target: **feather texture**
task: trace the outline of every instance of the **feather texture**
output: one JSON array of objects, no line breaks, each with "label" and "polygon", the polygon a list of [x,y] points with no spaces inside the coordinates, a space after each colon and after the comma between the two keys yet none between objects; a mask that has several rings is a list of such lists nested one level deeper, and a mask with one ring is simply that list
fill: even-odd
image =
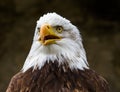
[{"label": "feather texture", "polygon": [[20,72],[13,77],[6,92],[108,92],[108,85],[106,81],[94,71],[90,69],[85,69],[84,71],[76,69],[72,70],[69,68],[67,64],[61,65],[58,64],[56,60],[54,63],[50,62],[51,63],[47,63],[40,69],[42,70],[37,69],[33,71],[33,68],[31,68],[25,72]]}]

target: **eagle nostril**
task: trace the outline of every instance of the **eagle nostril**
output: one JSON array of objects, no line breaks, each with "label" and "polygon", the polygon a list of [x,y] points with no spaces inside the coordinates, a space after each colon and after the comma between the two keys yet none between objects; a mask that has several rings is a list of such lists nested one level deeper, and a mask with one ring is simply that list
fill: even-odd
[{"label": "eagle nostril", "polygon": [[47,25],[47,29],[50,29],[49,25],[48,27]]}]

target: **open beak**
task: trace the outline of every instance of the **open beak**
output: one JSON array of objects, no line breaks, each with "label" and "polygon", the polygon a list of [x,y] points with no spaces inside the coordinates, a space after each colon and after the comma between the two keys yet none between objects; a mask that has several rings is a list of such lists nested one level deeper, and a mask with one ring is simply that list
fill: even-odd
[{"label": "open beak", "polygon": [[56,41],[61,39],[61,37],[56,34],[55,33],[53,30],[53,29],[50,25],[46,24],[45,24],[41,26],[40,31],[40,36],[39,41],[44,45],[48,45],[56,43]]}]

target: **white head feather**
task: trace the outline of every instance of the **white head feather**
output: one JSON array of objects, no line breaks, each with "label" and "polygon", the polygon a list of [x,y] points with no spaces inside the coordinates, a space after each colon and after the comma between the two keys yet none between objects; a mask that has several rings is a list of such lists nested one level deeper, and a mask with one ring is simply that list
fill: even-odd
[{"label": "white head feather", "polygon": [[[39,68],[40,70],[45,63],[50,61],[54,62],[55,60],[58,61],[59,64],[66,63],[63,61],[66,61],[71,69],[77,69],[84,70],[84,68],[85,68],[89,69],[86,57],[86,54],[82,44],[82,41],[81,36],[78,29],[68,20],[55,13],[47,13],[47,14],[41,17],[40,18],[37,22],[37,25],[35,31],[33,42],[31,49],[27,57],[22,70],[24,72],[30,68],[33,67],[34,69]],[[41,25],[45,24],[46,23],[47,23],[52,26],[58,26],[56,25],[62,26],[64,30],[63,31],[61,34],[56,34],[63,37],[61,40],[57,41],[56,40],[56,44],[47,45],[45,46],[40,43],[39,40],[38,40],[40,36],[38,30],[38,26],[40,29]]]}]

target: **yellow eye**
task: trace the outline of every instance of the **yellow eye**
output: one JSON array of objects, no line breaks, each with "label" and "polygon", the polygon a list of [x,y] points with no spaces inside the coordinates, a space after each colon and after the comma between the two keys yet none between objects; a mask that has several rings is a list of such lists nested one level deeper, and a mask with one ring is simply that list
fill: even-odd
[{"label": "yellow eye", "polygon": [[57,26],[56,29],[57,32],[60,33],[63,31],[63,27],[61,26]]}]

